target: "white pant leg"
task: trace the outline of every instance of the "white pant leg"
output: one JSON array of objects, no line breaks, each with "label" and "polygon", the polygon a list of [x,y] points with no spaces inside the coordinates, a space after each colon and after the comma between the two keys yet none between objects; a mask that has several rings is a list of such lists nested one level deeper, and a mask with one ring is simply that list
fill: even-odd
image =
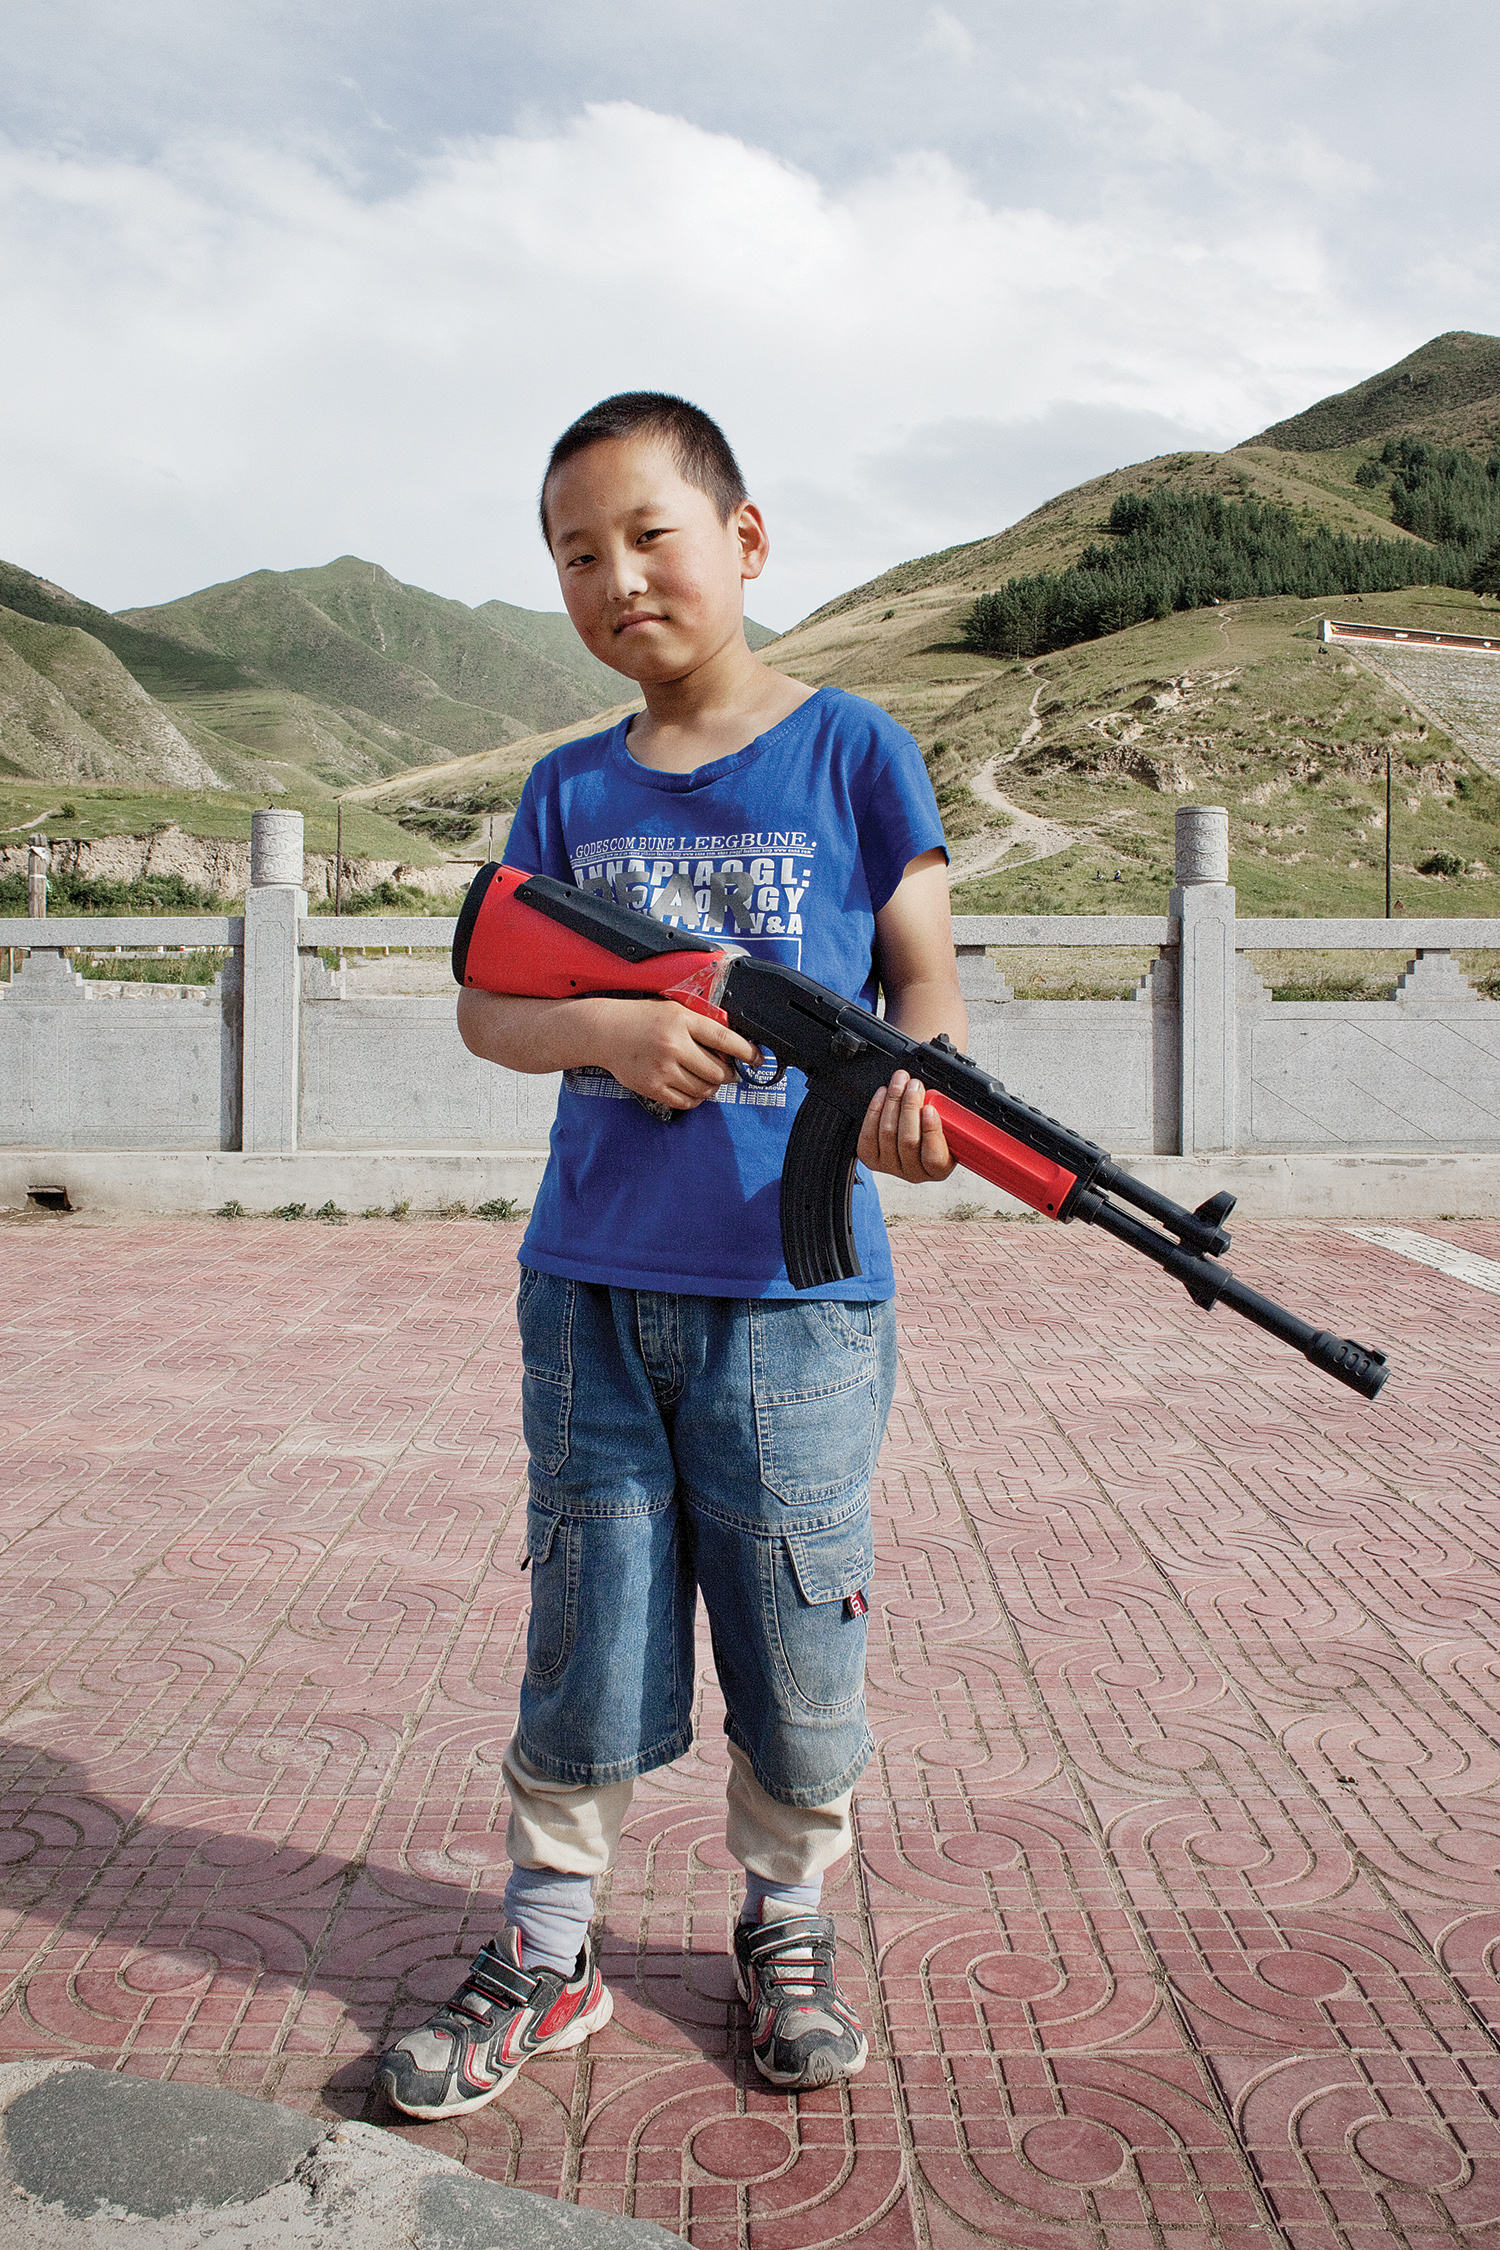
[{"label": "white pant leg", "polygon": [[[560,1783],[538,1773],[512,1739],[501,1765],[512,1798],[506,1845],[514,1864],[595,1877],[612,1866],[634,1789],[631,1780],[599,1787]],[[768,1881],[802,1885],[817,1878],[848,1853],[852,1845],[852,1788],[822,1807],[793,1806],[770,1797],[757,1782],[747,1756],[729,1742],[726,1843],[732,1858]]]},{"label": "white pant leg", "polygon": [[505,1752],[501,1766],[512,1800],[506,1843],[513,1865],[595,1877],[613,1865],[633,1791],[632,1780],[597,1787],[562,1783],[540,1774],[527,1760],[513,1737]]},{"label": "white pant leg", "polygon": [[766,1880],[793,1886],[812,1882],[848,1853],[852,1845],[852,1788],[824,1805],[809,1807],[787,1804],[768,1796],[755,1778],[748,1756],[732,1742],[727,1744],[731,1769],[728,1787],[727,1848],[736,1862]]}]

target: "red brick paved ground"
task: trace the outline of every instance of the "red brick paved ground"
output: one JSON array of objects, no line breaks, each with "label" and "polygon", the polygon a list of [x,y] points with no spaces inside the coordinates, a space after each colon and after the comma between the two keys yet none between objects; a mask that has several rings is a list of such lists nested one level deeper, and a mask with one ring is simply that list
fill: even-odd
[{"label": "red brick paved ground", "polygon": [[[1493,1296],[1329,1227],[1242,1228],[1235,1269],[1334,1328],[1390,1347],[1396,1372],[1373,1408],[1223,1313],[1208,1320],[1142,1261],[1079,1228],[941,1224],[898,1230],[905,1369],[881,1469],[871,1697],[881,1754],[858,1798],[861,1857],[830,1894],[876,2051],[859,2082],[795,2102],[760,2087],[724,1960],[735,1888],[722,1843],[722,1756],[711,1686],[697,1754],[642,1786],[604,1917],[617,2020],[580,2055],[533,2068],[466,2126],[411,2129],[485,2174],[678,2227],[703,2249],[803,2250],[857,2234],[872,2245],[1317,2246],[1490,2239],[1500,2224],[1500,1753],[1500,1307]],[[0,1499],[7,1649],[0,2055],[62,2054],[357,2113],[378,2045],[445,1994],[494,1920],[504,1814],[498,1766],[512,1711],[523,1622],[513,1228],[39,1222],[8,1228]],[[1423,1229],[1497,1259],[1500,1224]]]}]

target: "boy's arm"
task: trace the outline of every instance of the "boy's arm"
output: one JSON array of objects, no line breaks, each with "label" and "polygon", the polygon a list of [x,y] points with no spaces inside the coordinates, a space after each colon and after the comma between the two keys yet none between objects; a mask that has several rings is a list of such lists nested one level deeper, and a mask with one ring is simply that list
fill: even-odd
[{"label": "boy's arm", "polygon": [[735,1077],[733,1057],[754,1064],[759,1051],[738,1033],[667,1000],[588,996],[563,1000],[502,995],[465,987],[458,997],[458,1028],[466,1046],[476,1055],[523,1073],[545,1073],[587,1066],[603,1067],[631,1091],[679,1111],[692,1109]]},{"label": "boy's arm", "polygon": [[[945,854],[934,849],[910,861],[893,896],[875,917],[880,977],[890,1024],[918,1039],[929,1040],[946,1031],[961,1050],[967,1038],[967,1013],[959,989],[952,933]],[[872,1100],[860,1136],[857,1155],[867,1167],[918,1182],[943,1180],[956,1168],[936,1112],[925,1107],[922,1083],[898,1071]]]}]

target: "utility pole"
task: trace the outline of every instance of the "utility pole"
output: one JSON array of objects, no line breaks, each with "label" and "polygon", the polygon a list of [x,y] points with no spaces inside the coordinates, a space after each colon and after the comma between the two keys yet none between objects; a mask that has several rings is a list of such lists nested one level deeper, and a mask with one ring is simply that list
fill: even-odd
[{"label": "utility pole", "polygon": [[1392,809],[1392,775],[1391,752],[1387,746],[1386,757],[1385,849],[1385,919],[1392,919],[1392,842],[1391,831]]}]

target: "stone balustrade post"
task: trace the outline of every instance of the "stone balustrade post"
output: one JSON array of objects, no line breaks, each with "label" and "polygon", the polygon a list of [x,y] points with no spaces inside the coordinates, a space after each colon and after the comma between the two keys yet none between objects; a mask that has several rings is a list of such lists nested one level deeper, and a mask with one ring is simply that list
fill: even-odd
[{"label": "stone balustrade post", "polygon": [[304,883],[303,815],[298,811],[270,810],[252,814],[252,879],[245,903],[243,975],[242,1149],[246,1152],[293,1152],[297,1145],[300,971],[297,944],[298,922],[309,910]]},{"label": "stone balustrade post", "polygon": [[29,841],[27,861],[27,911],[30,918],[45,918],[47,914],[47,894],[50,863],[50,850],[46,838],[34,836]]},{"label": "stone balustrade post", "polygon": [[1181,1151],[1184,1155],[1232,1150],[1236,1146],[1238,1040],[1236,1018],[1235,893],[1228,880],[1228,812],[1222,807],[1189,805],[1178,808],[1175,820],[1175,884],[1170,895],[1170,913],[1180,921],[1181,1097]]}]

